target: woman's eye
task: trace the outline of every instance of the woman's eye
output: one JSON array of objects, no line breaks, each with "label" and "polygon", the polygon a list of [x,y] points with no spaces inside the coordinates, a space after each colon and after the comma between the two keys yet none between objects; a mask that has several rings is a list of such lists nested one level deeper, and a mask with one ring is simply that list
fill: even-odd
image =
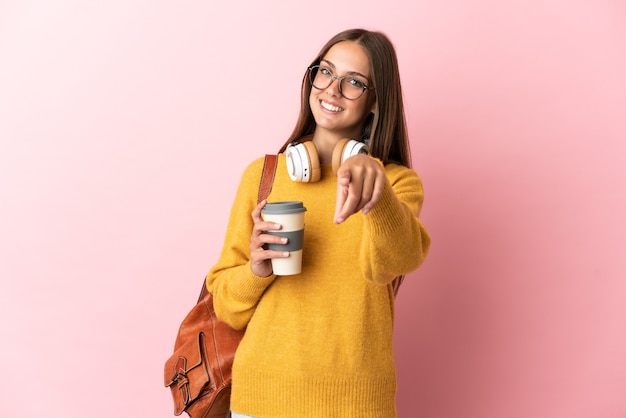
[{"label": "woman's eye", "polygon": [[361,81],[359,79],[351,78],[347,80],[349,85],[352,87],[357,87],[355,88],[363,89],[365,88],[365,84]]},{"label": "woman's eye", "polygon": [[332,76],[332,72],[327,68],[321,67],[319,71],[320,71],[320,73],[326,76]]}]

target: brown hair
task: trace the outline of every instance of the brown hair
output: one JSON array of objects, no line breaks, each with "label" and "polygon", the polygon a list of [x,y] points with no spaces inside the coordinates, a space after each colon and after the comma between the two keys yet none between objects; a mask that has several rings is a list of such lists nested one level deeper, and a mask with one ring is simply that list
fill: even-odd
[{"label": "brown hair", "polygon": [[[406,166],[411,168],[411,159],[397,58],[393,45],[385,34],[361,29],[350,29],[335,35],[321,50],[317,57],[312,61],[311,65],[317,65],[328,52],[332,46],[343,41],[353,41],[359,43],[364,49],[369,58],[374,95],[371,100],[377,100],[376,111],[367,115],[364,129],[360,138],[354,138],[361,140],[369,139],[370,155],[381,160],[385,164],[392,162]],[[313,135],[316,125],[309,103],[309,98],[312,87],[307,78],[308,68],[302,80],[301,99],[301,109],[294,129],[288,140],[279,151],[283,153],[289,144],[307,135]]]}]

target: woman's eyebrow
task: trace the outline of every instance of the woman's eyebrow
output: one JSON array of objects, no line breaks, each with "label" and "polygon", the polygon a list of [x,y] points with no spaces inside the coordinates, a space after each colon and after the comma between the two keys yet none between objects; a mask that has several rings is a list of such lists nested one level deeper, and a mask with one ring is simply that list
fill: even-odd
[{"label": "woman's eyebrow", "polygon": [[336,68],[334,64],[332,62],[325,59],[323,59],[322,58],[321,63],[325,63],[329,66],[333,68],[333,69]]},{"label": "woman's eyebrow", "polygon": [[[336,69],[336,66],[330,61],[326,59],[322,59],[320,63],[324,63],[333,69]],[[370,79],[368,77],[356,71],[349,71],[345,74],[353,75],[357,75],[362,77],[366,79]]]}]

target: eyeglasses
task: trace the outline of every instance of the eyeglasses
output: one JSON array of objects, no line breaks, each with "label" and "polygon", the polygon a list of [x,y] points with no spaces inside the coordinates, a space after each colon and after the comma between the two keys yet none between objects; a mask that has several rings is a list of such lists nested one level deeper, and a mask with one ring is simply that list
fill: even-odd
[{"label": "eyeglasses", "polygon": [[315,65],[308,68],[308,77],[312,87],[321,90],[328,88],[332,83],[334,79],[337,79],[339,83],[339,91],[343,97],[349,100],[355,100],[360,98],[366,90],[374,88],[366,85],[365,82],[356,76],[350,75],[341,77],[333,74],[331,70],[325,66]]}]

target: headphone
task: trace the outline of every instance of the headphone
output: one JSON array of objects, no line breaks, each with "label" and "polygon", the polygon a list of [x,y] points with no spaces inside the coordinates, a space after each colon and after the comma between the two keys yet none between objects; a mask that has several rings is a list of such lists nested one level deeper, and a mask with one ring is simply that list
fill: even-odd
[{"label": "headphone", "polygon": [[[308,140],[299,143],[294,142],[288,145],[285,151],[288,174],[293,181],[300,182],[316,182],[320,180],[321,176],[321,169],[317,152],[315,146],[312,141]],[[366,143],[348,138],[343,138],[334,147],[332,155],[332,168],[334,173],[336,173],[340,165],[347,159],[352,156],[360,154],[368,154],[369,150]]]}]

